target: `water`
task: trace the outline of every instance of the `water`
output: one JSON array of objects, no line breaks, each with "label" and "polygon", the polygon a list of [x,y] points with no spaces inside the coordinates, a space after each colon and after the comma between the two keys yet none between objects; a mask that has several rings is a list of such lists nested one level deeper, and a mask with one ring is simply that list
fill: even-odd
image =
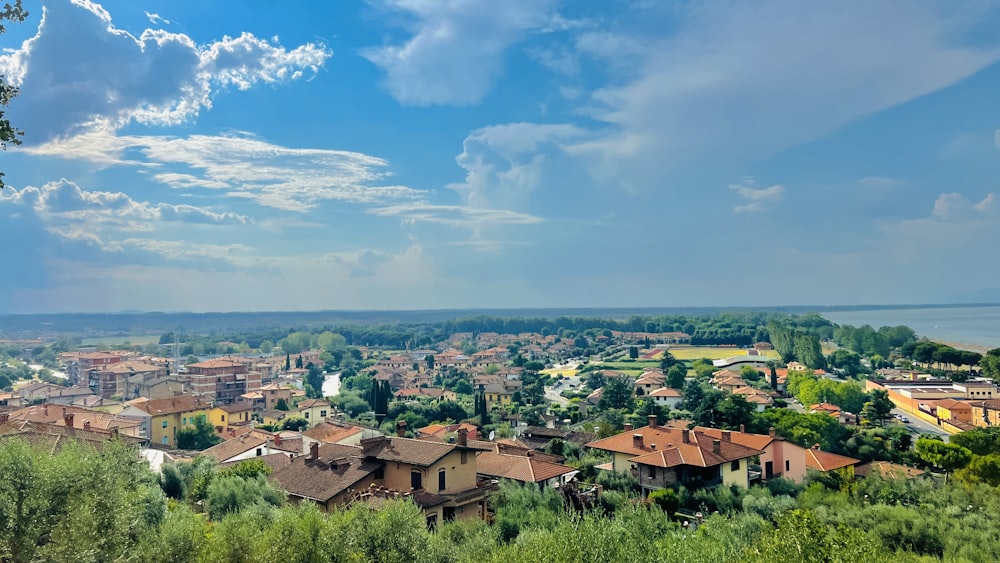
[{"label": "water", "polygon": [[1000,348],[1000,305],[980,307],[894,309],[890,310],[867,310],[832,312],[823,313],[822,316],[835,323],[859,326],[868,324],[876,328],[884,326],[907,325],[920,335],[932,340],[989,348]]},{"label": "water", "polygon": [[329,397],[338,395],[340,386],[340,371],[332,374],[327,375],[322,385],[322,393],[323,397]]}]

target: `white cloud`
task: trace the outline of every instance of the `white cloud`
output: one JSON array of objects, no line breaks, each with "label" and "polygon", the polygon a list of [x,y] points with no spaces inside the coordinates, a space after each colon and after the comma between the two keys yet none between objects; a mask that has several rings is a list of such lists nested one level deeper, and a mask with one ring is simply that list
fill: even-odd
[{"label": "white cloud", "polygon": [[[30,154],[89,160],[101,165],[130,164],[152,169],[169,167],[170,171],[156,172],[151,178],[175,189],[206,189],[221,190],[229,196],[250,199],[263,206],[292,211],[306,211],[321,201],[331,200],[362,204],[379,204],[397,200],[415,199],[425,192],[387,182],[390,176],[384,159],[355,152],[324,149],[289,148],[244,135],[193,135],[188,137],[118,136],[107,130],[89,132],[78,137],[57,140],[24,150]],[[129,160],[124,156],[130,149],[143,155],[144,161]]]},{"label": "white cloud", "polygon": [[158,24],[171,24],[172,21],[162,17],[158,14],[147,11],[144,12],[149,22],[155,25]]},{"label": "white cloud", "polygon": [[980,201],[973,204],[961,193],[954,192],[952,193],[942,193],[934,202],[932,213],[933,218],[946,221],[950,220],[965,219],[989,212],[992,208],[994,197],[992,192],[988,194]]},{"label": "white cloud", "polygon": [[840,3],[795,2],[791,0],[765,3],[691,3],[673,7],[671,19],[675,34],[634,38],[644,47],[639,60],[627,41],[599,35],[590,39],[589,53],[619,52],[634,70],[622,73],[628,82],[614,82],[593,94],[590,115],[609,126],[575,148],[597,180],[615,183],[625,180],[647,189],[661,185],[680,169],[696,170],[723,160],[738,166],[824,136],[855,119],[925,95],[965,79],[1000,59],[996,36],[966,33],[981,25],[984,5],[901,1],[853,4],[849,10]]},{"label": "white cloud", "polygon": [[528,214],[499,209],[484,209],[452,205],[436,205],[424,202],[374,208],[370,210],[373,215],[387,217],[398,217],[407,222],[420,222],[441,224],[456,227],[477,228],[483,225],[519,225],[536,224],[542,222],[541,218]]},{"label": "white cloud", "polygon": [[157,29],[146,29],[137,37],[114,26],[109,13],[99,5],[85,0],[59,0],[47,4],[36,35],[23,43],[20,49],[0,57],[0,68],[11,82],[32,94],[17,98],[10,107],[19,113],[18,124],[28,132],[25,143],[36,143],[98,127],[116,129],[133,121],[153,125],[172,125],[192,119],[204,108],[211,108],[213,94],[228,87],[246,89],[259,82],[270,83],[299,79],[307,72],[314,75],[332,53],[324,46],[313,42],[289,49],[246,33],[234,38],[228,38],[200,47],[188,36]]},{"label": "white cloud", "polygon": [[401,103],[416,105],[453,104],[460,105],[476,103],[486,95],[502,71],[504,52],[530,33],[565,27],[569,23],[554,14],[554,0],[469,0],[457,2],[441,2],[434,0],[386,0],[382,3],[389,12],[411,18],[407,28],[413,35],[402,45],[388,45],[363,51],[366,57],[386,72],[386,84],[391,94]]},{"label": "white cloud", "polygon": [[579,137],[585,133],[575,126],[559,124],[514,123],[487,127],[472,132],[463,142],[463,152],[455,159],[466,172],[465,182],[447,186],[462,195],[469,206],[476,207],[492,207],[517,208],[524,207],[527,196],[542,184],[546,170],[551,168],[552,160],[560,157],[564,143]]},{"label": "white cloud", "polygon": [[782,200],[784,193],[784,187],[780,185],[774,185],[764,188],[759,188],[755,179],[751,178],[746,178],[741,184],[730,184],[728,188],[736,191],[739,195],[746,203],[738,205],[733,208],[733,213],[744,213],[759,212],[764,210],[765,204],[777,202]]}]

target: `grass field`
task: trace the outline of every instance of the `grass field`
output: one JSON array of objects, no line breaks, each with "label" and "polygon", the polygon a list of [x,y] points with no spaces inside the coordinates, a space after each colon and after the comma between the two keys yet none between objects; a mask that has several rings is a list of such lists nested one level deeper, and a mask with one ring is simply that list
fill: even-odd
[{"label": "grass field", "polygon": [[98,346],[123,344],[127,341],[132,345],[138,345],[157,344],[159,341],[159,336],[151,335],[146,335],[142,336],[116,336],[104,337],[82,338],[82,346]]},{"label": "grass field", "polygon": [[[669,349],[671,353],[677,360],[693,360],[703,358],[715,360],[740,355],[747,355],[747,350],[743,349],[735,348],[705,347],[681,347]],[[776,351],[771,350],[759,352],[762,355],[774,359],[780,359],[779,355]]]}]

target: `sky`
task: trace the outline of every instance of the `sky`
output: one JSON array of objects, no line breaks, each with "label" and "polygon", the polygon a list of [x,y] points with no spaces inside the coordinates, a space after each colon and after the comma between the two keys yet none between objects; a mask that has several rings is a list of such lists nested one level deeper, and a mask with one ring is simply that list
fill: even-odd
[{"label": "sky", "polygon": [[0,36],[0,73],[21,91],[4,113],[26,135],[0,155],[6,188],[0,194],[0,313],[150,311],[834,305],[1000,301],[1000,182],[1000,3],[888,0],[879,2],[576,0],[165,1],[25,0],[30,17]]}]

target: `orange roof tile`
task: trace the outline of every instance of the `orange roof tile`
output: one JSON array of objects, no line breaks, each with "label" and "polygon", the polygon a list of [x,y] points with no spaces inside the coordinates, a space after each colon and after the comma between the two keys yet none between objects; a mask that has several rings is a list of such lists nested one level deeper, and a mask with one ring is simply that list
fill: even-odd
[{"label": "orange roof tile", "polygon": [[822,451],[814,447],[807,450],[806,457],[806,464],[807,468],[821,471],[829,471],[854,465],[860,462],[860,460],[828,452]]}]

